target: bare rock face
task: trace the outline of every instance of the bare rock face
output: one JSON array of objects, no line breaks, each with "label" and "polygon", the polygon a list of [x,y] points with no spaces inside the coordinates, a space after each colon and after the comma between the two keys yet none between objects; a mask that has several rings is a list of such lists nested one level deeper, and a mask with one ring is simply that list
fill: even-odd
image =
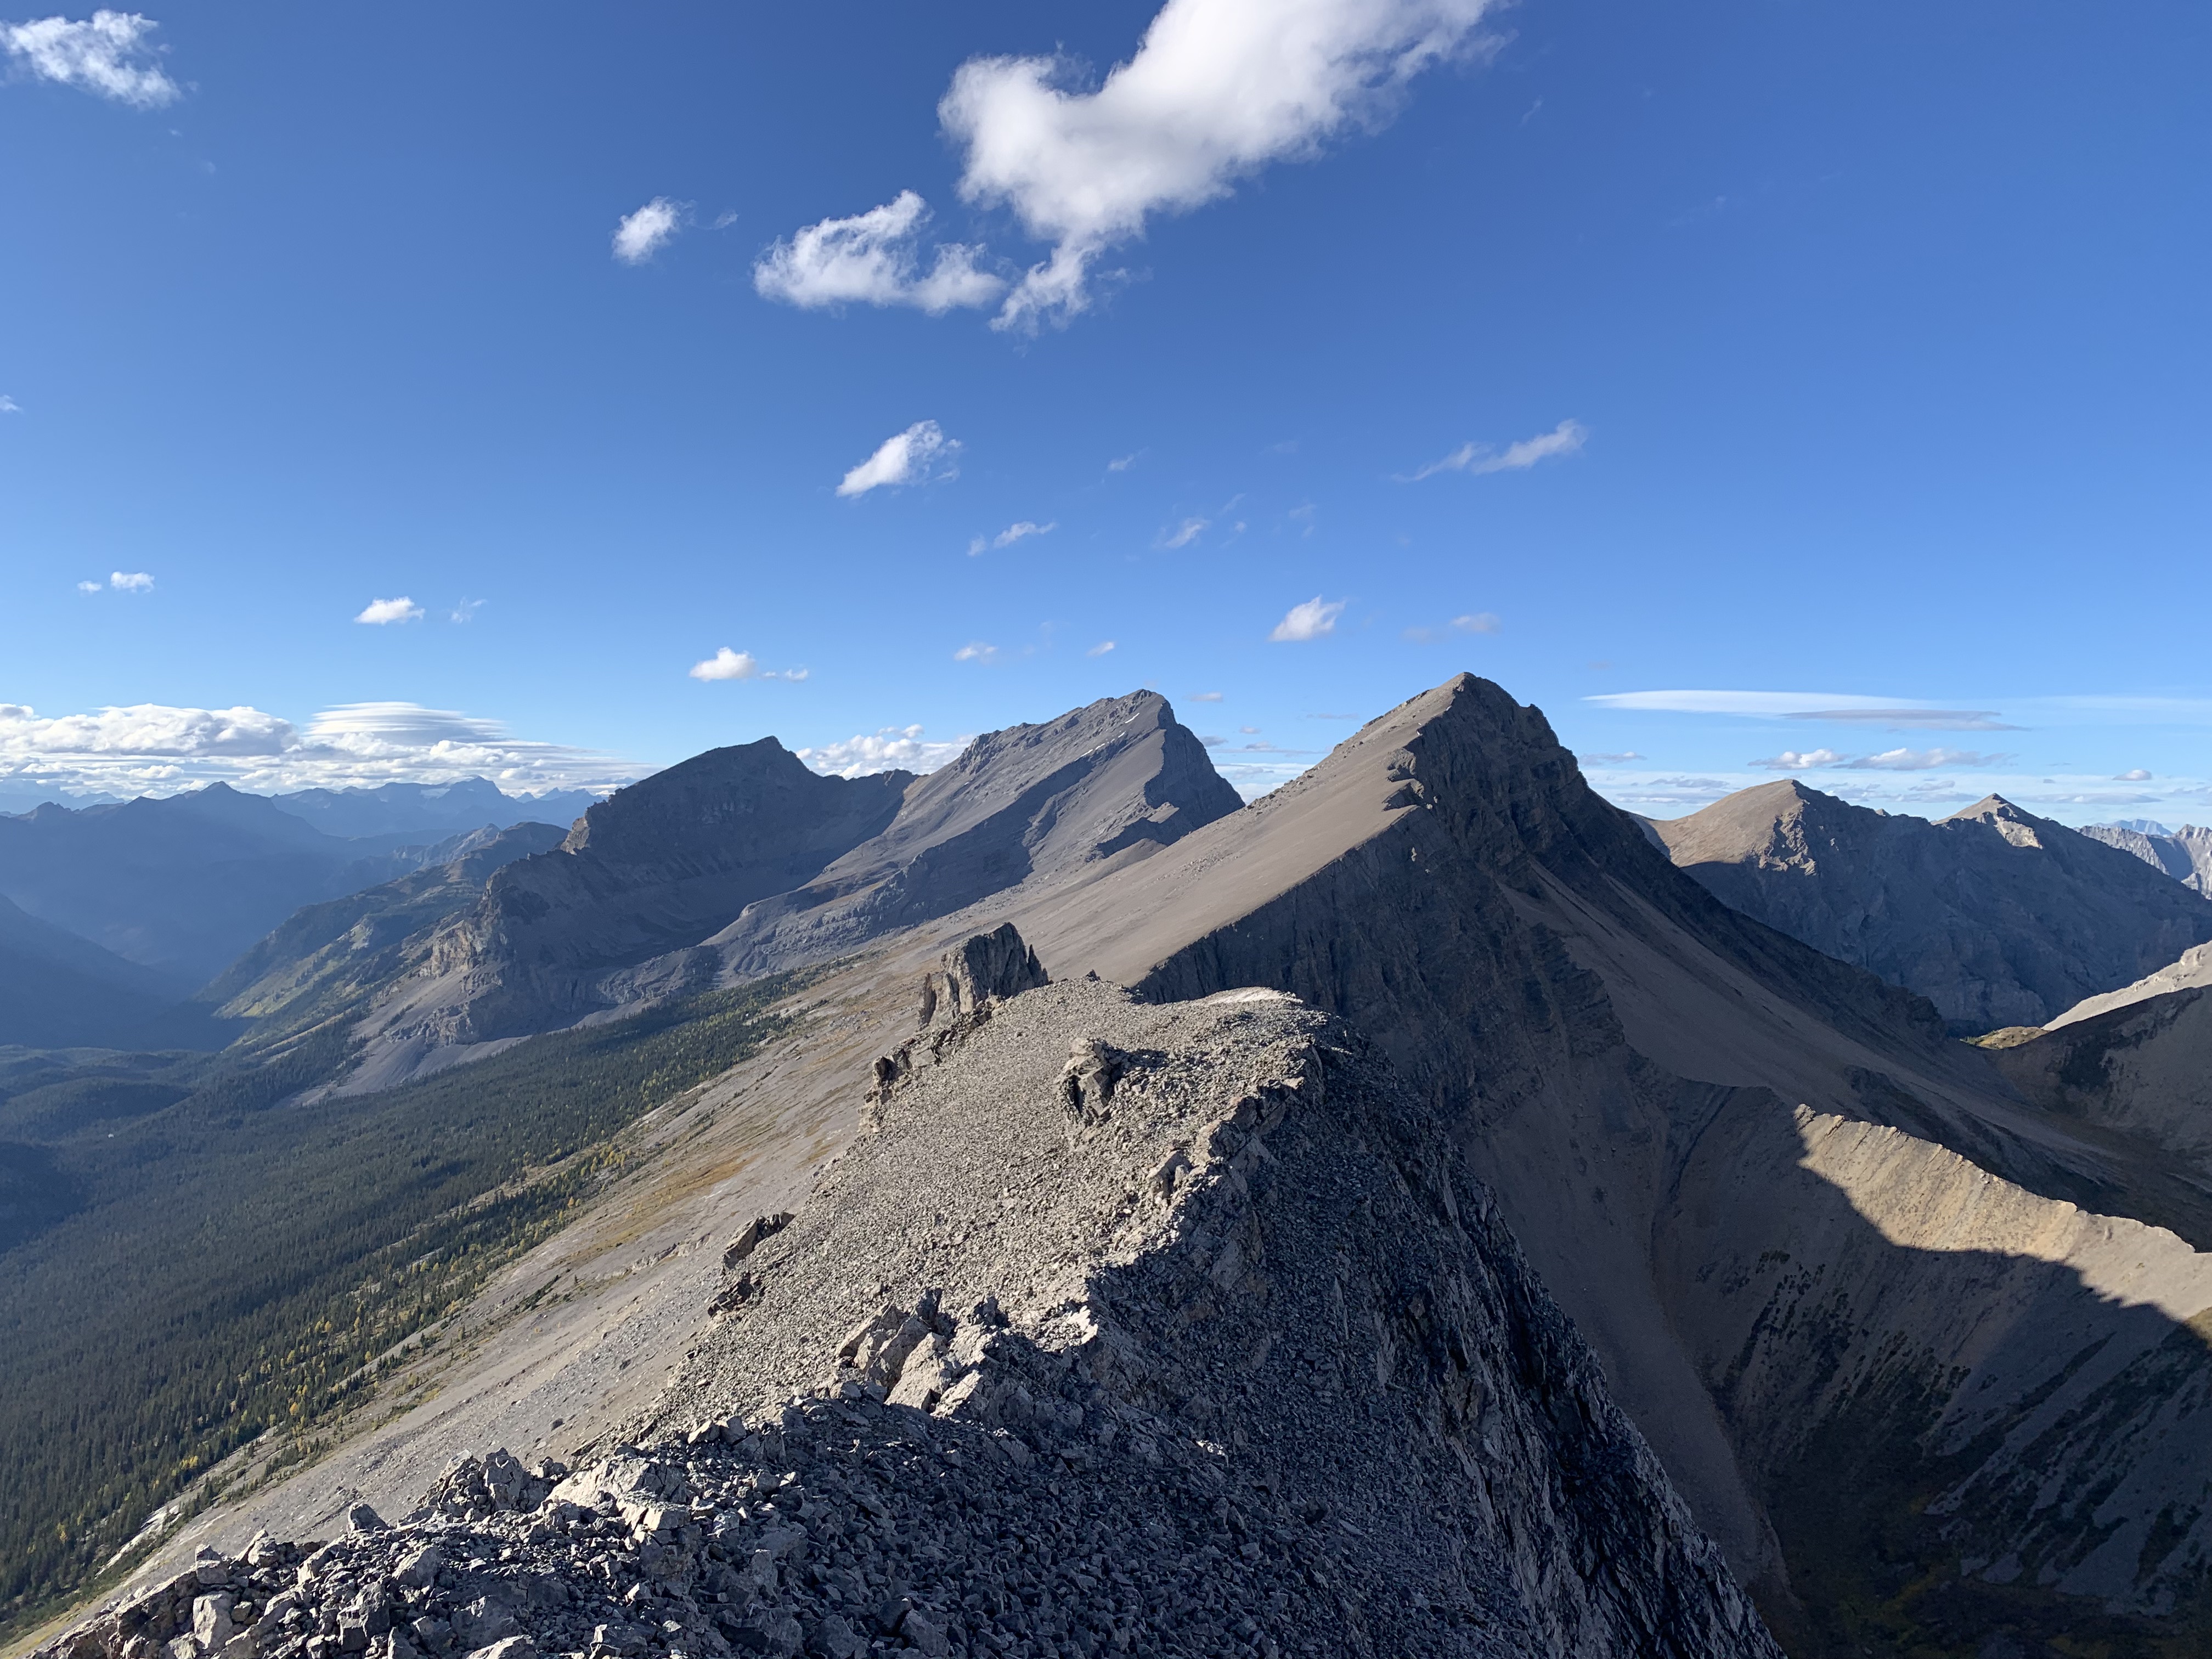
[{"label": "bare rock face", "polygon": [[1042,725],[1016,726],[978,738],[958,759],[913,785],[893,823],[800,887],[752,906],[707,943],[726,973],[752,974],[836,954],[889,932],[945,915],[1019,885],[1078,878],[1115,858],[1138,859],[1241,807],[1240,800],[1164,698],[1148,691],[1098,702]]},{"label": "bare rock face", "polygon": [[2186,826],[2172,833],[2155,833],[2120,825],[2088,825],[2079,833],[2135,856],[2201,895],[2212,898],[2212,827]]},{"label": "bare rock face", "polygon": [[1962,1036],[2012,1025],[2039,1025],[2082,998],[2124,985],[2212,938],[2212,902],[2163,877],[2162,866],[1992,798],[1936,823],[1857,807],[1790,780],[1744,790],[1687,817],[1653,824],[1677,864],[1730,905],[1825,952],[1928,996]]},{"label": "bare rock face", "polygon": [[1155,851],[1242,805],[1162,697],[1142,692],[1097,702],[1051,722],[985,734],[956,761],[925,779],[895,772],[849,780],[817,776],[772,739],[705,754],[622,791],[588,811],[558,851],[513,864],[494,877],[472,911],[434,937],[423,969],[386,987],[364,1026],[374,1073],[398,1054],[402,1074],[427,1049],[549,1030],[601,1009],[640,1004],[838,956],[887,933],[941,917],[1018,887],[1081,881]]},{"label": "bare rock face", "polygon": [[2111,1006],[2069,1015],[2044,1032],[2020,1032],[2021,1041],[1991,1048],[1991,1063],[2029,1099],[2052,1112],[2137,1135],[2184,1162],[2201,1182],[2212,1185],[2212,947],[2199,947],[2166,975],[2146,982],[2167,988],[2148,995],[2117,994],[2092,1000]]},{"label": "bare rock face", "polygon": [[599,1006],[591,989],[596,974],[697,941],[754,900],[799,884],[892,821],[913,775],[895,771],[851,781],[817,775],[772,738],[754,744],[707,752],[619,792],[586,812],[557,850],[510,865],[493,876],[474,910],[437,938],[428,973],[448,982],[454,1033],[473,1041],[544,1029]]},{"label": "bare rock face", "polygon": [[[2212,1260],[2147,1216],[2212,1243],[2203,1198],[2128,1144],[2037,1115],[1919,999],[1723,905],[1588,788],[1538,712],[1464,676],[1372,722],[1309,775],[1131,871],[1019,917],[1059,975],[1090,969],[1178,1003],[1242,985],[1271,984],[1358,1024],[1458,1139],[1539,1272],[1601,1356],[1617,1397],[1773,1620],[1820,1651],[1871,1605],[1911,1639],[2031,1617],[2033,1628],[2176,1635],[2212,1530],[2194,1495],[2212,1474],[2212,1446],[2189,1426],[2212,1392],[2212,1360],[2195,1317],[2212,1302]],[[1964,1559],[1968,1577],[1932,1600],[1899,1599],[1901,1583]],[[1990,824],[1968,830],[2033,858]]]}]

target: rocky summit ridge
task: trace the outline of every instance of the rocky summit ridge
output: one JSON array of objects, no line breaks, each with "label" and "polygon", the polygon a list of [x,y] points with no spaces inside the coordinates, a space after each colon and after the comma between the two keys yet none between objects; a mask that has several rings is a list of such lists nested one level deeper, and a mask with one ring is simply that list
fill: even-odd
[{"label": "rocky summit ridge", "polygon": [[42,1659],[531,1659],[531,1656],[969,1654],[1632,1656],[1765,1659],[1779,1651],[1607,1390],[1597,1364],[1524,1267],[1488,1195],[1378,1054],[1345,1026],[1265,989],[1153,1006],[1096,980],[992,994],[1035,979],[1025,946],[1003,935],[951,961],[922,1018],[927,1059],[878,1090],[877,1117],[799,1212],[748,1227],[726,1254],[723,1316],[631,1437],[579,1470],[495,1454],[459,1460],[398,1527],[357,1506],[348,1534],[327,1543],[253,1542],[131,1593],[42,1650]]}]

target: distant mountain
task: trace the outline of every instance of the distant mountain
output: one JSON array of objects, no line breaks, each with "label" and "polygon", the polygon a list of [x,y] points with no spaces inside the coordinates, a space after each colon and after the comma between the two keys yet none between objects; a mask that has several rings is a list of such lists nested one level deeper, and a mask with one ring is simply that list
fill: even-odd
[{"label": "distant mountain", "polygon": [[979,738],[957,762],[924,779],[902,770],[848,780],[817,775],[774,739],[705,753],[623,790],[586,812],[557,851],[513,863],[493,877],[479,904],[436,937],[426,971],[398,987],[374,1016],[370,1078],[386,1060],[454,1042],[478,1042],[552,1029],[601,1009],[696,990],[845,951],[881,933],[934,918],[1041,877],[1147,852],[1239,807],[1238,798],[1157,693],[1103,700],[1045,725],[1017,726]]},{"label": "distant mountain", "polygon": [[140,1040],[140,1035],[163,1011],[182,1000],[191,987],[121,957],[60,927],[28,915],[5,898],[0,898],[0,1043],[45,1048],[125,1046]]},{"label": "distant mountain", "polygon": [[2080,833],[2136,856],[2197,893],[2212,898],[2212,827],[2186,826],[2174,832],[2144,819],[2123,823],[2085,826]]},{"label": "distant mountain", "polygon": [[587,790],[552,791],[536,796],[509,796],[480,776],[443,786],[396,782],[372,788],[308,789],[271,797],[280,810],[308,822],[326,835],[343,838],[398,836],[433,841],[487,826],[501,829],[526,822],[568,826],[603,797]]},{"label": "distant mountain", "polygon": [[1675,863],[1727,903],[1813,946],[1927,996],[1962,1036],[2007,1026],[2038,1026],[2082,998],[2123,986],[2212,938],[2212,904],[2117,848],[1993,797],[1937,822],[1858,807],[1788,780],[1741,791],[1686,817],[1650,824]]},{"label": "distant mountain", "polygon": [[192,986],[205,981],[301,906],[375,885],[439,858],[432,846],[451,836],[425,837],[431,846],[392,845],[398,838],[363,841],[331,836],[275,801],[216,784],[178,796],[76,809],[46,804],[27,814],[0,817],[0,894],[36,917],[92,941],[108,951]]}]

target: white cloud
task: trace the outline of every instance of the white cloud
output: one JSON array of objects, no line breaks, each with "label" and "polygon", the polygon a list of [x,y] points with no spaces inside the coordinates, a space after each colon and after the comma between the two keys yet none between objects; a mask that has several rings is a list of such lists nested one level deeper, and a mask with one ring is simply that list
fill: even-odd
[{"label": "white cloud", "polygon": [[2153,779],[2154,775],[2147,769],[2138,768],[2128,770],[2116,775],[2114,781],[2148,781]]},{"label": "white cloud", "polygon": [[705,682],[757,679],[804,681],[810,672],[805,669],[775,671],[763,669],[750,653],[723,646],[711,657],[694,664],[688,671],[689,677]]},{"label": "white cloud", "polygon": [[1508,471],[1526,471],[1543,460],[1575,453],[1583,447],[1589,430],[1574,419],[1565,419],[1552,431],[1510,444],[1501,452],[1491,446],[1471,441],[1442,459],[1401,477],[1401,482],[1416,482],[1449,471],[1483,475]]},{"label": "white cloud", "polygon": [[449,619],[456,624],[465,624],[472,621],[476,613],[484,606],[485,600],[465,599],[459,601],[449,613]]},{"label": "white cloud", "polygon": [[140,108],[153,108],[172,102],[180,94],[179,87],[149,61],[153,51],[149,38],[158,25],[144,15],[101,9],[84,21],[72,21],[58,15],[20,24],[0,25],[0,46],[37,77],[86,91]]},{"label": "white cloud", "polygon": [[1346,607],[1347,601],[1325,602],[1317,595],[1312,599],[1293,606],[1271,632],[1268,639],[1277,642],[1309,641],[1334,632],[1337,618]]},{"label": "white cloud", "polygon": [[962,447],[959,441],[947,437],[935,420],[922,420],[884,441],[871,456],[848,471],[836,490],[840,497],[856,497],[880,487],[925,483],[958,476],[953,461]]},{"label": "white cloud", "polygon": [[859,735],[841,742],[796,750],[797,757],[817,773],[850,778],[896,769],[924,773],[933,772],[957,757],[974,739],[966,735],[948,742],[924,740],[924,727],[918,724],[902,727],[885,727],[872,735]]},{"label": "white cloud", "polygon": [[89,594],[97,593],[103,591],[103,584],[94,580],[81,580],[76,585],[80,592]]},{"label": "white cloud", "polygon": [[401,623],[422,620],[425,614],[423,608],[404,595],[397,598],[373,599],[353,620],[357,623],[374,625]]},{"label": "white cloud", "polygon": [[1126,471],[1139,459],[1140,452],[1136,452],[1111,459],[1107,465],[1107,471],[1115,473]]},{"label": "white cloud", "polygon": [[1110,640],[1107,640],[1100,642],[1089,648],[1085,653],[1086,656],[1097,657],[1109,653],[1116,648],[1116,641]]},{"label": "white cloud", "polygon": [[370,787],[389,781],[450,783],[469,776],[486,776],[512,793],[574,787],[612,787],[648,770],[604,755],[561,745],[512,739],[494,722],[401,702],[343,705],[314,716],[303,732],[289,720],[250,707],[210,709],[145,704],[48,718],[23,705],[0,704],[0,780],[14,778],[70,793],[170,794],[219,780],[251,791],[272,792],[316,787]]},{"label": "white cloud", "polygon": [[1451,626],[1454,629],[1462,632],[1488,635],[1494,635],[1501,631],[1502,624],[1500,618],[1494,613],[1484,612],[1461,616],[1452,619]]},{"label": "white cloud", "polygon": [[975,662],[987,665],[997,662],[1004,653],[994,645],[981,641],[972,641],[958,648],[953,654],[954,661]]},{"label": "white cloud", "polygon": [[147,572],[125,573],[118,570],[111,573],[109,585],[113,590],[127,592],[149,592],[155,585],[153,577]]},{"label": "white cloud", "polygon": [[1076,68],[1062,58],[974,58],[959,68],[939,110],[945,129],[968,150],[960,193],[974,204],[1010,206],[1031,235],[1054,244],[1050,258],[1030,269],[1006,299],[994,326],[1028,327],[1086,308],[1092,264],[1108,248],[1141,235],[1152,214],[1192,210],[1229,195],[1237,182],[1272,162],[1310,158],[1345,130],[1380,124],[1407,83],[1423,69],[1469,46],[1487,0],[1166,0],[1132,59],[1115,67],[1094,91],[1075,89]]},{"label": "white cloud", "polygon": [[957,243],[940,244],[926,271],[921,264],[920,240],[929,211],[920,195],[907,190],[890,203],[851,217],[825,219],[773,244],[754,267],[755,289],[762,296],[811,309],[854,302],[884,306],[910,306],[935,316],[957,307],[979,307],[993,304],[1006,286],[1003,279],[977,267],[983,249]]},{"label": "white cloud", "polygon": [[1621,751],[1612,753],[1588,753],[1578,755],[1577,759],[1584,764],[1605,766],[1621,765],[1646,758],[1643,755],[1635,751]]},{"label": "white cloud", "polygon": [[620,219],[611,239],[612,256],[620,262],[634,265],[645,263],[676,236],[687,215],[686,206],[665,197],[656,197],[644,205]]},{"label": "white cloud", "polygon": [[1057,529],[1056,521],[1042,524],[1026,520],[1017,522],[988,540],[981,537],[972,539],[968,550],[970,556],[977,556],[988,550],[1003,550],[1030,537],[1048,534]]},{"label": "white cloud", "polygon": [[1209,526],[1211,521],[1206,518],[1194,517],[1183,520],[1171,531],[1162,531],[1160,545],[1168,549],[1180,549],[1190,544]]},{"label": "white cloud", "polygon": [[0,414],[8,414],[21,412],[21,406],[9,396],[0,394]]},{"label": "white cloud", "polygon": [[1224,694],[1218,691],[1194,694],[1188,700],[1194,702],[1216,703],[1224,701]]}]

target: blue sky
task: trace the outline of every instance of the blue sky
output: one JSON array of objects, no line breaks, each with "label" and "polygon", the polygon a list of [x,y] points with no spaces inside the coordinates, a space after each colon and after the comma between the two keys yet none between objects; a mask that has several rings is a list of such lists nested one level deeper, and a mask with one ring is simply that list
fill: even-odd
[{"label": "blue sky", "polygon": [[1575,0],[1183,0],[1152,4],[335,8],[230,3],[110,18],[0,11],[0,764],[15,782],[159,790],[220,775],[258,787],[487,770],[515,787],[617,777],[764,732],[850,767],[1150,684],[1168,695],[1248,791],[1286,776],[1370,715],[1464,667],[1540,704],[1615,799],[1662,816],[1791,771],[1851,798],[1937,816],[1994,787],[2061,818],[2212,820],[2212,653],[2205,649],[2209,36],[2200,6],[1605,5]]}]

